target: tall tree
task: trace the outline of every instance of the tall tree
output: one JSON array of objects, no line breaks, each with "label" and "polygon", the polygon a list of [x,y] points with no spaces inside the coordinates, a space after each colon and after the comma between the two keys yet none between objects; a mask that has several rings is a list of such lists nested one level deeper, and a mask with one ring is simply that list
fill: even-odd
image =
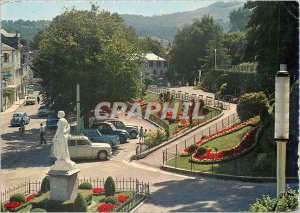
[{"label": "tall tree", "polygon": [[245,40],[245,33],[243,32],[229,32],[224,35],[224,46],[227,50],[230,57],[231,63],[232,65],[236,65],[242,63],[244,58]]},{"label": "tall tree", "polygon": [[244,7],[252,10],[252,14],[249,19],[246,38],[247,43],[246,47],[245,56],[248,61],[258,61],[257,73],[261,89],[268,94],[274,93],[275,75],[279,68],[279,64],[284,63],[288,65],[288,70],[291,76],[292,84],[298,77],[298,66],[299,54],[298,50],[299,44],[299,3],[296,1],[291,1],[285,2],[281,1],[273,2],[270,1],[266,2],[259,1],[255,2],[247,2]]},{"label": "tall tree", "polygon": [[[215,49],[219,49],[221,54],[225,53],[222,45],[223,37],[222,28],[216,24],[211,16],[203,16],[201,20],[198,19],[194,20],[193,24],[185,27],[180,31],[176,35],[173,44],[173,55],[170,62],[170,67],[169,72],[174,73],[173,76],[177,76],[178,79],[183,79],[184,81],[193,82],[195,77],[198,76],[198,70],[203,67],[213,68]],[[219,55],[220,59],[217,64],[223,64],[223,56]]]},{"label": "tall tree", "polygon": [[245,28],[247,24],[249,16],[251,15],[251,11],[248,9],[243,8],[239,8],[235,10],[234,10],[231,12],[230,12],[229,16],[231,28],[230,29],[231,32],[236,31],[243,31]]},{"label": "tall tree", "polygon": [[139,77],[137,71],[141,64],[138,49],[138,39],[132,28],[127,28],[118,15],[103,11],[99,12],[93,4],[91,11],[83,10],[78,11],[74,9],[65,12],[55,18],[47,29],[42,34],[38,44],[39,50],[38,58],[34,60],[33,65],[34,71],[41,80],[46,92],[46,100],[53,104],[53,108],[58,110],[62,109],[67,111],[71,111],[75,108],[76,84],[80,84],[81,88],[82,113],[87,121],[90,110],[94,108],[97,103],[104,100],[109,101],[124,100],[128,100],[136,96],[140,90]]},{"label": "tall tree", "polygon": [[139,47],[143,49],[146,52],[151,52],[161,57],[164,57],[166,51],[164,47],[161,42],[155,39],[153,39],[150,37],[144,37],[146,38],[141,38],[139,43]]}]

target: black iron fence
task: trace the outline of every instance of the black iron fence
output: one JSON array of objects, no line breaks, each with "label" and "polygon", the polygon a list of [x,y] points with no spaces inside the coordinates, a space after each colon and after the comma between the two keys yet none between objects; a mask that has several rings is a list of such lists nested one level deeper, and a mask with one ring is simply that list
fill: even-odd
[{"label": "black iron fence", "polygon": [[[141,182],[137,179],[131,178],[128,179],[124,178],[115,178],[114,180],[115,182],[116,190],[121,191],[128,191],[133,192],[133,198],[138,200],[138,198],[141,199],[150,196],[149,183]],[[12,194],[20,193],[26,196],[26,195],[30,195],[30,194],[39,192],[41,188],[41,181],[29,181],[24,183],[23,183],[7,189],[1,192],[1,202],[8,202]],[[79,184],[84,182],[88,182],[91,183],[94,188],[104,188],[105,180],[107,179],[102,178],[98,178],[94,179],[90,178],[79,179]],[[129,204],[132,205],[134,204]]]},{"label": "black iron fence", "polygon": [[211,106],[222,109],[223,110],[229,110],[230,108],[230,103],[215,99],[211,96],[197,95],[193,93],[192,94],[185,92],[180,91],[176,91],[173,89],[171,89],[163,87],[157,87],[155,88],[148,88],[148,91],[159,94],[161,93],[166,94],[170,93],[169,94],[169,96],[175,98],[179,99],[183,101],[189,101],[193,99],[197,101],[202,100],[204,101],[205,105]]}]

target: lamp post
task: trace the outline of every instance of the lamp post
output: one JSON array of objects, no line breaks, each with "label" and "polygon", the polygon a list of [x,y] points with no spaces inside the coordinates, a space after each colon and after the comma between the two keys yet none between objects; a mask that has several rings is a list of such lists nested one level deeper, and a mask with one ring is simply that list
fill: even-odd
[{"label": "lamp post", "polygon": [[[143,72],[141,70],[140,74],[141,78],[141,99],[143,95],[143,81],[142,83]],[[147,88],[146,87],[146,89],[147,89]]]},{"label": "lamp post", "polygon": [[199,84],[200,86],[201,73],[201,68],[199,71]]},{"label": "lamp post", "polygon": [[76,104],[77,120],[77,127],[76,129],[77,133],[80,133],[81,127],[82,123],[81,125],[80,109],[80,86],[78,83],[76,86]]},{"label": "lamp post", "polygon": [[216,48],[215,50],[215,70],[216,68]]},{"label": "lamp post", "polygon": [[276,73],[275,86],[275,132],[274,136],[277,143],[277,197],[286,190],[286,176],[285,172],[286,168],[286,144],[289,139],[289,106],[290,84],[290,77],[287,71],[287,64],[280,64],[280,71]]}]

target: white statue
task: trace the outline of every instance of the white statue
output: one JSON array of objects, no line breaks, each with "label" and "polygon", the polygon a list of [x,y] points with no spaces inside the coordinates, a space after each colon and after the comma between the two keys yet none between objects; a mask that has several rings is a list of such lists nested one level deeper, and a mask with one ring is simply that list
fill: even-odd
[{"label": "white statue", "polygon": [[57,124],[57,130],[55,135],[53,139],[53,143],[52,150],[53,154],[56,158],[55,164],[51,167],[51,171],[52,170],[66,171],[74,169],[76,165],[72,160],[71,162],[70,157],[68,149],[68,139],[70,130],[70,126],[68,122],[64,117],[65,115],[64,111],[60,111],[59,110],[58,115],[59,120]]}]

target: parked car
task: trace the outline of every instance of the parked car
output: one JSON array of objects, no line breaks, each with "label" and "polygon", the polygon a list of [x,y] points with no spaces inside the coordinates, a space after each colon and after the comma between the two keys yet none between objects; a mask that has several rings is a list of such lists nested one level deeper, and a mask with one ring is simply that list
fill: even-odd
[{"label": "parked car", "polygon": [[22,117],[23,119],[25,123],[26,124],[24,125],[29,124],[30,120],[30,116],[29,118],[25,112],[16,112],[12,114],[14,115],[13,116],[10,122],[10,123],[12,127],[17,126],[21,126],[21,123]]},{"label": "parked car", "polygon": [[131,138],[126,130],[118,129],[111,123],[105,122],[95,122],[91,127],[91,129],[98,129],[100,133],[104,134],[105,135],[118,135],[121,143],[122,143],[126,142],[128,138]]},{"label": "parked car", "polygon": [[28,105],[33,105],[37,102],[36,101],[34,96],[28,96],[26,99],[25,104]]},{"label": "parked car", "polygon": [[[101,143],[92,143],[87,137],[82,135],[80,136],[70,135],[68,141],[68,148],[71,160],[72,159],[94,159],[105,160],[112,154],[112,150],[109,144]],[[53,153],[53,149],[51,147],[51,152],[50,157],[55,160],[55,157]]]},{"label": "parked car", "polygon": [[117,129],[121,129],[126,130],[129,134],[131,139],[133,139],[137,138],[138,134],[138,126],[132,125],[125,125],[122,121],[115,119],[108,119],[110,120],[105,120],[105,121],[113,124]]},{"label": "parked car", "polygon": [[46,128],[49,129],[53,129],[57,128],[57,124],[59,120],[59,119],[56,114],[49,114],[46,121]]},{"label": "parked car", "polygon": [[28,94],[33,94],[34,92],[34,90],[30,88],[26,91],[28,91]]},{"label": "parked car", "polygon": [[82,134],[88,137],[92,142],[97,143],[109,143],[112,148],[120,144],[119,136],[117,135],[106,135],[102,134],[96,129],[87,129],[83,131]]},{"label": "parked car", "polygon": [[48,116],[51,112],[51,110],[46,107],[48,106],[40,106],[40,108],[38,110],[38,117],[44,117]]}]

